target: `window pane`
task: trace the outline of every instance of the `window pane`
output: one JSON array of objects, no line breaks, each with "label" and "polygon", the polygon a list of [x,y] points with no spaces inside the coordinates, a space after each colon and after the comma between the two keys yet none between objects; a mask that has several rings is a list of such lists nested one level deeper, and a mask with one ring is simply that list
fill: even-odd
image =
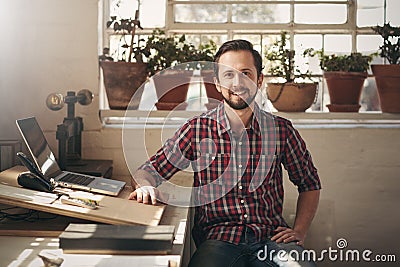
[{"label": "window pane", "polygon": [[350,53],[351,51],[351,36],[349,35],[342,35],[336,34],[338,35],[331,34],[333,35],[326,35],[325,38],[324,46],[325,53],[329,54],[332,53]]},{"label": "window pane", "polygon": [[[385,12],[384,11],[384,0],[358,0],[357,25],[361,27],[366,26],[374,26],[378,24],[381,25],[384,23]],[[386,0],[387,6],[386,17],[386,21],[391,23],[393,25],[400,25],[400,18],[398,14],[398,10],[400,10],[400,0]]]},{"label": "window pane", "polygon": [[110,4],[110,16],[116,16],[120,18],[130,18],[135,16],[135,11],[137,10],[138,4],[137,6],[137,1],[127,0],[112,0]]},{"label": "window pane", "polygon": [[166,4],[166,0],[154,0],[150,1],[141,1],[142,5],[141,6],[140,13],[141,11],[140,17],[141,23],[143,28],[149,28],[164,27],[165,25]]},{"label": "window pane", "polygon": [[261,42],[262,41],[261,51],[263,59],[263,64],[265,67],[267,63],[265,58],[265,54],[268,48],[269,47],[273,44],[278,37],[277,35],[264,35],[263,34]]},{"label": "window pane", "polygon": [[381,36],[375,35],[358,35],[357,38],[357,51],[364,53],[373,53],[377,51],[382,44],[382,40]]},{"label": "window pane", "polygon": [[[165,26],[165,12],[166,0],[154,0],[150,1],[141,1],[140,11],[139,15],[139,19],[141,22],[141,26],[146,28],[161,27]],[[134,18],[138,5],[136,0],[112,0],[110,4],[110,16],[116,16],[119,18]]]},{"label": "window pane", "polygon": [[306,4],[300,4],[295,6],[295,19],[294,19],[296,23],[319,24],[341,24],[346,22],[347,18],[347,6],[343,4],[312,4],[314,5]]},{"label": "window pane", "polygon": [[261,35],[253,35],[247,34],[249,35],[243,34],[236,34],[232,37],[235,39],[244,39],[252,43],[253,44],[253,48],[259,52],[261,52]]},{"label": "window pane", "polygon": [[114,59],[115,60],[123,60],[124,54],[123,56],[124,51],[126,53],[127,50],[122,48],[121,46],[126,42],[129,42],[131,38],[129,37],[131,36],[127,35],[125,40],[124,41],[124,37],[120,35],[112,35],[110,38],[110,54]]},{"label": "window pane", "polygon": [[[272,66],[273,68],[274,63],[270,61],[268,61],[265,57],[265,55],[275,42],[280,39],[280,35],[267,35],[269,36],[264,36],[262,40],[263,44],[263,59],[264,73],[268,75],[270,74],[269,71]],[[288,42],[287,41],[285,48],[289,49],[290,47],[290,43]],[[272,80],[276,80],[275,76]]]},{"label": "window pane", "polygon": [[383,6],[384,8],[383,0],[358,0],[357,7],[357,26],[361,27],[372,26],[383,23],[384,11]]},{"label": "window pane", "polygon": [[191,5],[185,4],[176,4],[175,7],[175,22],[191,22],[195,23],[218,22],[227,22],[227,5],[201,5],[195,4]]},{"label": "window pane", "polygon": [[[358,51],[364,54],[369,54],[377,52],[379,48],[382,44],[382,39],[380,36],[376,35],[361,35],[357,36],[357,51]],[[373,58],[372,64],[383,64],[384,62],[383,58],[379,57],[381,56],[377,56]]]},{"label": "window pane", "polygon": [[[110,44],[109,49],[110,47],[110,53],[109,53],[114,59],[116,61],[123,60],[124,62],[128,56],[129,58],[129,49],[121,47],[125,44],[130,44],[131,40],[131,36],[129,35],[111,35],[110,38]],[[142,39],[147,40],[148,36],[146,35],[135,35],[134,42],[135,46],[136,46],[139,39]],[[145,41],[141,41],[141,45],[143,45]]]},{"label": "window pane", "polygon": [[296,62],[300,67],[301,70],[304,71],[308,69],[314,74],[320,74],[322,73],[321,69],[319,65],[319,61],[317,56],[313,57],[303,58],[302,55],[305,49],[312,48],[317,51],[322,49],[322,36],[315,34],[306,34],[304,35],[295,35],[294,42],[296,54]]},{"label": "window pane", "polygon": [[399,14],[400,6],[400,1],[398,0],[387,0],[387,21],[391,23],[393,25],[400,25],[400,18]]},{"label": "window pane", "polygon": [[290,21],[290,5],[259,4],[255,4],[239,5],[234,4],[232,7],[232,21],[239,23],[260,23],[264,24],[273,23],[284,23]]},{"label": "window pane", "polygon": [[222,45],[222,44],[228,40],[228,36],[224,34],[214,34],[216,35],[210,34],[212,35],[203,35],[201,36],[201,40],[203,43],[207,43],[209,39],[210,40],[213,40],[217,46],[218,47]]},{"label": "window pane", "polygon": [[227,40],[227,36],[221,35],[212,35],[204,34],[206,35],[194,34],[185,34],[186,38],[187,41],[192,44],[196,47],[198,47],[201,43],[204,44],[208,43],[211,40],[216,43],[217,47],[218,47],[224,42]]}]

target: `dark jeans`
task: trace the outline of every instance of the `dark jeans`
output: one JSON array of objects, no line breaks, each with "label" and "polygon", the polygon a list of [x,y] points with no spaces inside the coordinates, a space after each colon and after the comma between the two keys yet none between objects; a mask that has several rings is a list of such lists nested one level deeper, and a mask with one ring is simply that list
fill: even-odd
[{"label": "dark jeans", "polygon": [[[247,228],[243,234],[239,245],[216,240],[207,240],[200,245],[190,260],[189,267],[264,267],[269,266],[273,267],[282,266],[291,266],[313,267],[317,265],[312,261],[304,261],[301,256],[304,249],[300,246],[293,242],[285,244],[267,240],[259,242],[255,242],[254,234],[251,229]],[[288,255],[292,256],[292,260]]]}]

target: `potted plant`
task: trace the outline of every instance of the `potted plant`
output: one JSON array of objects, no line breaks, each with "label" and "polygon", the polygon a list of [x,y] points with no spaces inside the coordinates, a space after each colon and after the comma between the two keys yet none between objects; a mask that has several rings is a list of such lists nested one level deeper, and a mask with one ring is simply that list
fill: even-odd
[{"label": "potted plant", "polygon": [[[268,72],[274,77],[282,78],[283,82],[267,82],[267,95],[272,104],[278,111],[289,112],[303,112],[311,106],[314,101],[316,95],[317,83],[311,81],[311,74],[309,71],[301,72],[298,66],[295,65],[295,51],[286,48],[286,46],[288,39],[286,32],[281,32],[280,38],[271,46],[267,49],[266,58],[271,64],[268,68]],[[304,51],[303,56],[308,56],[312,51],[308,49]],[[299,79],[307,79],[312,82],[298,82]]]},{"label": "potted plant", "polygon": [[372,30],[383,38],[383,43],[379,48],[379,55],[387,60],[389,64],[373,64],[370,66],[375,77],[382,112],[400,113],[400,38],[400,27],[391,26],[390,23],[386,23],[382,26],[378,26],[372,27]]},{"label": "potted plant", "polygon": [[186,100],[188,89],[194,70],[202,68],[202,61],[207,61],[212,60],[212,44],[211,40],[208,44],[201,45],[197,48],[192,44],[186,40],[186,36],[182,35],[166,36],[162,30],[156,29],[151,36],[147,39],[146,49],[151,52],[147,60],[148,68],[156,89],[158,100],[156,104],[157,109],[162,110],[181,109],[185,109],[187,105]]},{"label": "potted plant", "polygon": [[185,109],[187,105],[186,100],[190,82],[193,72],[186,69],[186,65],[180,64],[186,61],[186,56],[188,52],[193,46],[186,41],[185,35],[177,36],[179,35],[168,36],[161,29],[156,29],[148,39],[146,46],[151,52],[147,61],[149,73],[154,84],[158,100],[156,104],[157,109],[160,110]]},{"label": "potted plant", "polygon": [[[135,44],[134,39],[136,32],[136,27],[141,28],[139,18],[139,11],[136,10],[134,19],[117,19],[117,17],[111,17],[111,20],[107,22],[107,27],[111,27],[115,33],[121,34],[121,47],[123,51],[116,62],[109,56],[107,56],[108,48],[104,49],[103,55],[99,57],[100,61],[99,64],[103,71],[104,84],[110,108],[111,109],[127,109],[128,104],[130,109],[136,109],[139,105],[142,91],[137,93],[138,88],[146,81],[148,74],[147,64],[143,62],[143,56],[147,56],[149,52],[143,43],[143,40],[138,40]],[[131,37],[127,43],[127,36]],[[131,100],[134,95],[136,96],[131,102]]]},{"label": "potted plant", "polygon": [[341,55],[332,54],[326,55],[323,50],[317,52],[320,59],[320,66],[323,71],[323,75],[326,81],[330,98],[330,104],[326,106],[332,112],[358,112],[360,105],[360,97],[364,82],[368,75],[367,71],[375,54],[363,55],[360,53],[353,53]]}]

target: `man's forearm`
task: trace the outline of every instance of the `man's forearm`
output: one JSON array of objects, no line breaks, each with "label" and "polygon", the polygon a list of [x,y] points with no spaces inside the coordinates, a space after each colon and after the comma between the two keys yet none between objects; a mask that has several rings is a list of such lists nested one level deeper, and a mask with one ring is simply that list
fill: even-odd
[{"label": "man's forearm", "polygon": [[294,224],[293,230],[297,232],[305,237],[317,210],[318,204],[319,202],[320,190],[315,190],[311,191],[301,192],[298,197],[297,204],[296,216]]}]

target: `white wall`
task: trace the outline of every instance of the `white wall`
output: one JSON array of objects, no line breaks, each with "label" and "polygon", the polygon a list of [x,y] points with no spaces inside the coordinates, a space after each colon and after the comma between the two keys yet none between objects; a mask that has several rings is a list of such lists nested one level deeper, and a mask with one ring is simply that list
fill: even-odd
[{"label": "white wall", "polygon": [[[14,139],[18,136],[15,124],[15,119],[35,115],[44,130],[55,131],[57,124],[62,122],[63,117],[66,116],[66,107],[58,112],[50,111],[45,104],[46,96],[53,92],[59,92],[65,95],[68,90],[78,91],[84,88],[89,89],[98,97],[97,31],[97,0],[0,0],[0,7],[0,109],[0,139]],[[92,105],[83,107],[77,104],[77,113],[83,117],[86,129],[100,129],[98,117],[98,99]]]}]

